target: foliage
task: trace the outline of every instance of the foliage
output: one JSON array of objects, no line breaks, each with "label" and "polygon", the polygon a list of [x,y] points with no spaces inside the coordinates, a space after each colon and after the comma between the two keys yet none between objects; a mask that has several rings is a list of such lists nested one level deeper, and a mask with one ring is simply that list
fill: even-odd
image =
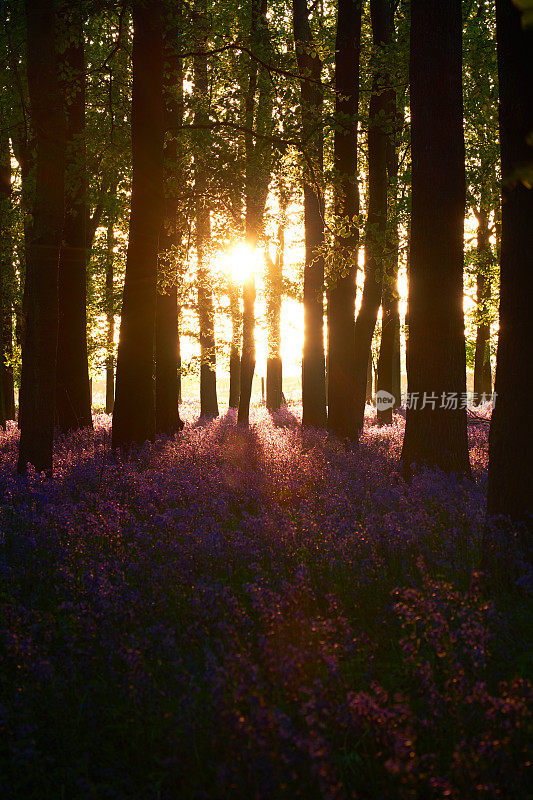
[{"label": "foliage", "polygon": [[396,468],[404,422],[397,416],[392,427],[377,428],[371,415],[357,450],[322,432],[300,428],[298,406],[285,409],[272,419],[262,410],[255,410],[250,431],[235,425],[233,413],[205,425],[194,424],[198,410],[195,404],[182,408],[188,423],[180,438],[158,440],[125,460],[109,454],[109,417],[97,417],[95,434],[83,430],[56,442],[57,474],[53,482],[33,473],[24,479],[13,475],[17,430],[10,428],[1,441],[0,570],[0,721],[3,745],[0,758],[2,796],[44,800],[58,797],[233,798],[500,798],[529,796],[527,747],[531,736],[531,693],[527,619],[531,581],[514,531],[495,526],[486,563],[494,565],[490,583],[479,571],[484,523],[488,409],[481,409],[469,430],[474,482],[423,470],[407,485]]}]

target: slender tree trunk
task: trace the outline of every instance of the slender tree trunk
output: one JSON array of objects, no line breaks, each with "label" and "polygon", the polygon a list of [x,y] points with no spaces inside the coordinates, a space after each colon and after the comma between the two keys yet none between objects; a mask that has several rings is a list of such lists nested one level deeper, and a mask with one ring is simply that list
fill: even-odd
[{"label": "slender tree trunk", "polygon": [[509,0],[497,0],[498,71],[500,96],[499,123],[503,185],[501,235],[499,334],[495,384],[496,402],[492,417],[489,444],[488,508],[490,513],[508,515],[516,521],[523,520],[530,533],[533,526],[533,457],[533,430],[531,424],[521,425],[529,399],[533,394],[533,372],[531,368],[531,354],[533,350],[533,328],[531,324],[531,304],[533,295],[533,190],[524,184],[530,183],[533,166],[533,146],[531,139],[533,124],[533,29],[521,29],[520,12]]},{"label": "slender tree trunk", "polygon": [[114,318],[115,311],[114,304],[114,217],[111,213],[107,224],[106,244],[106,278],[105,291],[106,323],[107,327],[106,336],[106,346],[107,350],[106,361],[106,413],[109,414],[113,413],[114,407],[114,339],[115,325]]},{"label": "slender tree trunk", "polygon": [[[246,214],[245,219],[246,243],[252,259],[262,231],[271,170],[271,148],[267,140],[253,137],[249,132],[245,134],[245,150],[246,164],[245,187]],[[238,415],[238,422],[248,423],[249,412],[256,355],[255,348],[255,271],[252,267],[243,285],[242,349],[240,371],[240,393]],[[250,61],[249,78],[245,103],[245,123],[248,130],[256,128],[260,134],[271,129],[272,87],[270,76],[259,66],[255,57],[251,56]],[[252,12],[250,34],[250,46],[253,54],[265,58],[269,52],[269,36],[267,20],[267,0],[252,0]]]},{"label": "slender tree trunk", "polygon": [[[395,118],[396,124],[388,130],[387,143],[388,211],[386,240],[383,267],[382,296],[382,329],[377,369],[376,391],[384,391],[393,396],[394,400],[390,407],[382,409],[378,406],[377,411],[377,420],[380,425],[392,424],[393,410],[401,405],[401,371],[399,295],[398,286],[399,258],[398,201],[398,182],[399,162],[396,135],[404,116],[398,114],[395,93],[392,89],[390,104],[391,117]],[[394,20],[392,7],[389,7],[391,32],[393,30]]]},{"label": "slender tree trunk", "polygon": [[86,318],[87,224],[88,220],[85,127],[85,62],[83,25],[81,15],[75,12],[71,17],[65,18],[63,35],[68,38],[68,44],[61,57],[64,80],[64,95],[66,99],[67,141],[66,182],[66,211],[59,267],[58,302],[58,337],[56,379],[55,420],[58,427],[65,431],[92,426],[91,402],[89,385]]},{"label": "slender tree trunk", "polygon": [[[203,147],[198,149],[196,159],[195,182],[196,208],[196,235],[199,327],[201,359],[200,376],[201,417],[215,417],[219,414],[216,385],[216,350],[214,320],[214,305],[209,273],[209,246],[211,234],[210,208],[208,195],[209,189],[208,162],[209,154],[206,147],[205,137],[203,137]],[[205,124],[207,120],[208,86],[207,56],[203,53],[194,58],[194,91],[197,103],[195,122],[199,125]],[[200,48],[205,48],[207,36],[204,32],[206,11],[202,8],[197,14],[202,37]]]},{"label": "slender tree trunk", "polygon": [[[389,131],[393,122],[394,108],[394,94],[390,87],[388,70],[378,63],[374,70],[369,116],[368,143],[368,211],[365,238],[365,277],[361,304],[355,325],[355,427],[357,431],[363,430],[366,368],[370,356],[372,340],[381,301],[386,250],[385,245],[387,214],[387,159],[389,143]],[[389,0],[371,0],[371,13],[374,49],[377,56],[383,58],[383,48],[391,44],[393,27],[392,8]]]},{"label": "slender tree trunk", "polygon": [[293,0],[293,27],[301,90],[302,140],[306,164],[303,177],[304,199],[305,255],[303,300],[304,312],[304,341],[302,367],[302,385],[303,425],[325,428],[327,419],[326,414],[325,364],[324,347],[324,225],[325,209],[323,191],[323,136],[322,117],[323,95],[321,80],[322,63],[313,39],[308,17],[307,0]]},{"label": "slender tree trunk", "polygon": [[239,407],[240,391],[240,352],[241,332],[242,318],[239,303],[239,294],[236,287],[233,282],[230,282],[229,290],[230,312],[232,328],[232,337],[230,349],[230,376],[229,407],[235,409]]},{"label": "slender tree trunk", "polygon": [[286,206],[280,203],[281,218],[278,228],[278,236],[275,260],[271,259],[267,251],[267,284],[268,288],[267,303],[267,332],[268,348],[266,386],[266,406],[269,411],[278,411],[282,403],[282,363],[280,346],[281,342],[281,322],[282,288],[284,257],[284,238],[285,214]]},{"label": "slender tree trunk", "polygon": [[330,278],[332,285],[328,293],[328,427],[340,437],[355,438],[355,300],[358,238],[359,232],[356,220],[359,213],[358,170],[357,147],[358,143],[357,122],[359,99],[359,73],[361,26],[361,0],[339,0],[338,7],[335,62],[336,115],[337,119],[334,140],[334,163],[336,174],[336,213],[343,228],[347,228],[347,236],[343,234],[335,237],[336,269]]},{"label": "slender tree trunk", "polygon": [[[160,275],[157,299],[155,348],[156,356],[156,430],[171,435],[183,427],[179,414],[178,352],[179,346],[177,291],[177,249],[181,242],[180,215],[178,189],[185,181],[181,168],[183,155],[180,151],[176,134],[167,134],[165,149],[165,205],[159,241],[160,256],[159,261]],[[171,49],[172,45],[167,41],[167,55],[165,67],[164,94],[167,116],[175,118],[178,125],[183,124],[183,69],[181,60]]]},{"label": "slender tree trunk", "polygon": [[411,465],[426,463],[449,472],[470,473],[467,438],[466,409],[460,401],[466,392],[466,366],[463,307],[463,234],[465,199],[465,168],[462,96],[462,25],[460,0],[412,0],[410,70],[411,99],[412,201],[409,288],[409,319],[408,388],[412,401],[408,408],[402,456],[404,474],[410,475]]},{"label": "slender tree trunk", "polygon": [[474,403],[478,404],[489,399],[492,392],[492,382],[490,356],[490,322],[488,318],[491,294],[490,277],[490,265],[491,255],[489,222],[487,210],[480,207],[477,216],[478,221],[477,236],[477,253],[478,257],[476,282],[477,286],[477,307],[478,321],[476,335],[475,360],[474,367]]},{"label": "slender tree trunk", "polygon": [[56,53],[56,4],[51,0],[26,0],[27,60],[27,72],[33,128],[35,132],[36,160],[35,195],[33,210],[33,225],[27,254],[25,296],[26,323],[23,347],[20,401],[20,420],[21,432],[18,463],[18,471],[24,473],[29,462],[38,470],[52,473],[56,353],[57,343],[58,301],[57,297],[59,256],[64,214],[65,168],[65,123],[62,93],[58,78],[58,63]]},{"label": "slender tree trunk", "polygon": [[116,393],[112,435],[112,447],[127,446],[153,438],[155,434],[154,347],[158,245],[161,219],[163,168],[163,96],[162,92],[163,62],[160,4],[135,2],[133,8],[134,39],[133,44],[132,142],[133,176],[128,250],[117,362]]},{"label": "slender tree trunk", "polygon": [[11,190],[11,170],[9,141],[6,135],[0,135],[0,374],[0,424],[4,427],[6,419],[15,419],[15,411],[13,371],[11,363],[6,363],[13,354],[13,334],[12,319],[14,284],[15,279],[13,261],[14,255],[13,224]]},{"label": "slender tree trunk", "polygon": [[365,394],[365,403],[372,403],[373,393],[373,373],[372,354],[370,353],[368,358],[366,375]]}]

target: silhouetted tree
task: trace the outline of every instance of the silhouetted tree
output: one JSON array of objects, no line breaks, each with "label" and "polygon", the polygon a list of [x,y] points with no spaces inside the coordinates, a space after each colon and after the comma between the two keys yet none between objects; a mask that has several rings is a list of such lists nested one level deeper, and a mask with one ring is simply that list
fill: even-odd
[{"label": "silhouetted tree", "polygon": [[57,349],[55,418],[57,426],[66,431],[84,427],[92,427],[87,348],[87,292],[87,260],[89,243],[87,191],[85,103],[85,55],[83,21],[79,8],[70,13],[62,13],[62,36],[66,43],[62,51],[60,64],[66,108],[67,136],[65,202],[66,208],[59,268],[58,299],[58,342]]},{"label": "silhouetted tree", "polygon": [[[216,385],[216,355],[213,296],[209,278],[209,249],[211,234],[211,226],[209,196],[209,179],[208,168],[209,164],[208,135],[201,130],[195,158],[195,168],[194,187],[196,202],[196,238],[199,330],[201,357],[200,376],[200,392],[201,416],[215,417],[219,414]],[[208,108],[209,100],[208,65],[206,52],[208,31],[207,8],[204,0],[200,0],[194,14],[198,43],[198,50],[194,58],[194,96],[196,105],[194,121],[197,127],[208,126]]]},{"label": "silhouetted tree", "polygon": [[387,175],[387,159],[390,129],[393,123],[394,111],[394,94],[390,86],[389,71],[386,66],[383,51],[392,41],[393,25],[392,6],[389,0],[371,0],[370,6],[375,63],[370,101],[368,129],[368,209],[365,236],[365,277],[360,309],[355,324],[355,427],[357,431],[363,430],[366,381],[366,369],[371,353],[371,345],[381,301],[383,277],[385,270],[386,249],[385,244],[386,235],[388,186]]},{"label": "silhouetted tree", "polygon": [[20,400],[20,437],[18,471],[24,473],[29,462],[38,471],[52,472],[56,357],[58,313],[58,266],[64,214],[65,168],[65,120],[63,98],[59,81],[56,34],[57,18],[57,4],[52,0],[26,0],[27,74],[36,157],[35,187],[31,230],[26,256],[25,301],[25,329],[23,346]]},{"label": "silhouetted tree", "polygon": [[162,213],[163,153],[163,53],[160,3],[135,2],[133,6],[133,28],[132,154],[133,164],[133,176],[128,249],[117,362],[116,391],[112,433],[112,447],[144,442],[155,434],[154,361],[154,342],[158,245]]},{"label": "silhouetted tree", "polygon": [[310,27],[307,0],[293,0],[293,28],[301,91],[302,141],[306,163],[303,177],[304,199],[305,254],[303,298],[304,314],[304,339],[302,369],[302,387],[303,425],[326,427],[325,363],[323,333],[324,318],[324,219],[325,211],[323,191],[323,134],[322,119],[323,91],[321,82],[322,64]]},{"label": "silhouetted tree", "polygon": [[510,0],[496,0],[499,90],[500,94],[499,121],[503,185],[501,235],[500,319],[495,381],[496,403],[492,417],[489,442],[488,510],[493,513],[510,515],[514,520],[524,520],[531,531],[533,504],[533,462],[532,457],[533,437],[531,425],[524,424],[524,409],[533,392],[533,372],[531,368],[531,355],[533,351],[533,329],[531,323],[531,305],[533,294],[533,152],[531,136],[533,129],[533,29],[521,27],[520,13]]},{"label": "silhouetted tree", "polygon": [[335,210],[338,226],[342,228],[335,241],[335,260],[328,297],[328,427],[339,436],[355,438],[355,294],[357,265],[359,197],[358,189],[357,122],[359,99],[359,72],[361,25],[361,2],[357,0],[339,0],[335,49],[335,108],[336,118],[334,139],[335,195]]},{"label": "silhouetted tree", "polygon": [[[412,463],[436,466],[448,472],[469,473],[466,415],[461,399],[466,390],[466,364],[463,309],[463,233],[465,202],[465,164],[462,97],[462,25],[460,0],[413,0],[411,6],[410,86],[411,94],[412,209],[409,284],[409,345],[407,365],[408,387],[412,403],[407,409],[406,428],[402,454],[404,472],[409,476]],[[450,393],[455,393],[455,401],[448,402]]]},{"label": "silhouetted tree", "polygon": [[[165,193],[164,216],[161,227],[159,242],[160,257],[159,262],[160,271],[156,313],[155,353],[156,367],[156,430],[170,435],[183,428],[178,409],[179,396],[178,363],[179,343],[177,289],[177,251],[181,243],[183,218],[180,214],[179,192],[183,191],[184,177],[181,173],[183,157],[179,147],[178,136],[175,132],[167,132],[164,154],[165,158]],[[183,125],[183,67],[181,59],[176,54],[174,45],[168,35],[165,42],[166,60],[164,74],[164,96],[167,119],[173,119],[179,125]]]}]

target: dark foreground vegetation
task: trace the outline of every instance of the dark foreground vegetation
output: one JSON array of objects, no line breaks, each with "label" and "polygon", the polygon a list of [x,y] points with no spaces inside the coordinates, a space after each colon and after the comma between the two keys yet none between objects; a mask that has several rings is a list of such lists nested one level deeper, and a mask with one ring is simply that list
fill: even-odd
[{"label": "dark foreground vegetation", "polygon": [[262,410],[252,410],[251,427],[236,426],[234,412],[210,422],[195,424],[197,409],[188,407],[184,432],[176,438],[158,438],[125,461],[109,451],[110,417],[97,415],[94,428],[56,440],[56,477],[16,476],[17,433],[12,424],[2,436],[0,542],[0,791],[3,798],[144,798],[373,798],[530,798],[531,689],[527,639],[531,581],[515,530],[485,524],[488,411],[481,408],[469,426],[469,451],[475,481],[423,470],[407,485],[397,471],[404,424],[398,415],[391,427],[377,428],[369,417],[358,446],[347,446],[324,431],[300,428],[301,408],[284,409],[272,418]]}]

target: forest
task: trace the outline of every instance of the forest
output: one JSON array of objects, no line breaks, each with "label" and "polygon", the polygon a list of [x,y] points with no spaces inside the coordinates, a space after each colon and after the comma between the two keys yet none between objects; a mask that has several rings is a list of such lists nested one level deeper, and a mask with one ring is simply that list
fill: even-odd
[{"label": "forest", "polygon": [[533,0],[0,0],[0,794],[8,800],[119,798],[123,800],[349,800],[532,799],[533,426],[527,412],[533,388]]}]

